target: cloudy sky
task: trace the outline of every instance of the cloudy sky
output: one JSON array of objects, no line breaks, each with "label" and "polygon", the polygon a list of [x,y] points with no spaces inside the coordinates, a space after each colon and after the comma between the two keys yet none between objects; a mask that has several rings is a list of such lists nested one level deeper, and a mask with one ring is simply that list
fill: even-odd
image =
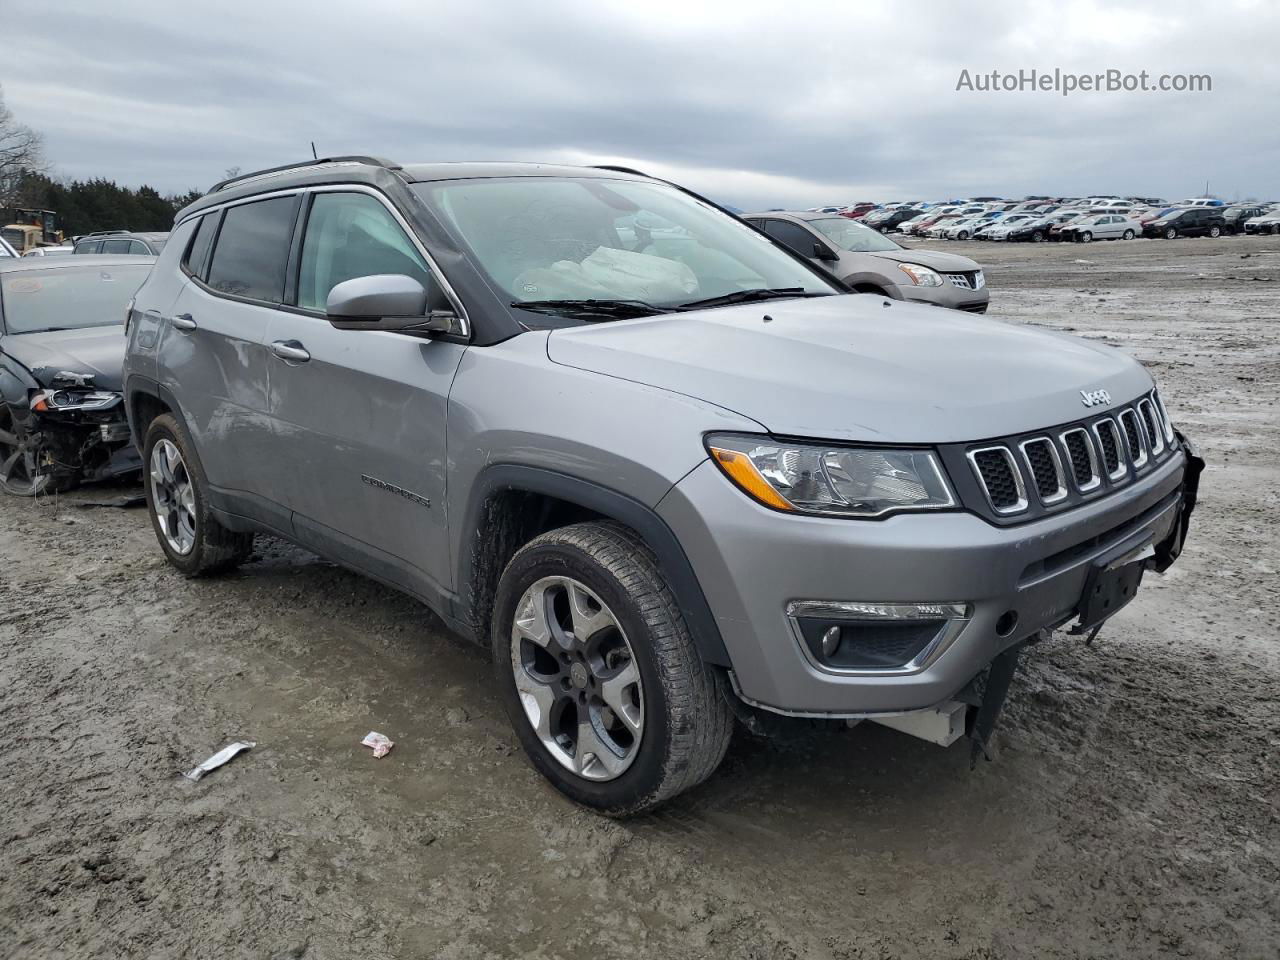
[{"label": "cloudy sky", "polygon": [[[681,181],[722,201],[745,207],[810,205],[858,200],[976,195],[1127,193],[1178,198],[1209,190],[1225,198],[1280,196],[1280,5],[1269,0],[1114,2],[861,2],[528,0],[324,0],[203,3],[198,0],[0,0],[0,85],[17,118],[43,132],[54,171],[68,178],[99,176],[174,192],[206,187],[232,166],[248,170],[307,158],[314,139],[321,154],[370,153],[400,160],[511,159],[625,163]],[[1043,71],[1210,74],[1211,93],[957,92],[960,73]]]}]

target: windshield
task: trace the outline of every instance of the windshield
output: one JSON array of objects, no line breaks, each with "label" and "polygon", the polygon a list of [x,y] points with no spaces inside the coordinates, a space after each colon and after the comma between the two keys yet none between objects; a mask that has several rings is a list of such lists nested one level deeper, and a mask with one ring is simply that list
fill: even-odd
[{"label": "windshield", "polygon": [[826,279],[744,224],[666,184],[597,178],[517,177],[425,182],[414,187],[468,249],[478,266],[513,304],[547,301],[629,301],[642,307],[673,308],[697,301],[755,290],[795,290],[797,295],[826,295],[838,292]]},{"label": "windshield", "polygon": [[147,264],[95,267],[66,266],[55,269],[35,269],[0,273],[0,310],[5,331],[14,334],[124,324],[126,305],[148,275],[151,265]]},{"label": "windshield", "polygon": [[840,217],[808,221],[810,225],[840,249],[855,252],[874,252],[897,251],[903,248],[877,231],[855,221]]}]

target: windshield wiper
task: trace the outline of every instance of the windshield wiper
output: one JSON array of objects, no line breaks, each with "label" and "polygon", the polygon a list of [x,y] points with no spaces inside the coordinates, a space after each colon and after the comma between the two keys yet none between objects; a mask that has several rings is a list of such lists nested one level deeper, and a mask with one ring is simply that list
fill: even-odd
[{"label": "windshield wiper", "polygon": [[749,302],[806,297],[826,296],[831,294],[808,291],[801,287],[789,287],[787,288],[764,288],[736,291],[717,296],[679,304],[677,310],[687,310]]},{"label": "windshield wiper", "polygon": [[583,316],[597,316],[615,319],[636,318],[655,314],[672,312],[671,308],[655,305],[639,299],[593,299],[559,299],[512,301],[510,306],[541,313]]}]

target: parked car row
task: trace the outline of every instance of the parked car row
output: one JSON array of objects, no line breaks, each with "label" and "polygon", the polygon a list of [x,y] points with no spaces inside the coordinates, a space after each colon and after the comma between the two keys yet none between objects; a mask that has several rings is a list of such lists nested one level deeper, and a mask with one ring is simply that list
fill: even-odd
[{"label": "parked car row", "polygon": [[362,156],[302,162],[227,180],[181,211],[159,257],[99,254],[0,261],[0,487],[30,497],[139,466],[158,551],[186,577],[225,572],[248,559],[258,533],[282,538],[421,599],[454,631],[491,649],[496,692],[533,766],[566,797],[613,817],[646,811],[713,775],[738,721],[765,731],[775,715],[883,724],[944,746],[968,735],[973,761],[985,754],[1024,648],[1053,628],[1093,633],[1133,597],[1146,571],[1164,572],[1182,552],[1203,461],[1171,421],[1150,374],[1127,353],[1096,343],[919,304],[985,309],[983,272],[967,258],[907,249],[840,212],[748,214],[752,227],[675,185],[626,169],[497,163],[400,165]]}]

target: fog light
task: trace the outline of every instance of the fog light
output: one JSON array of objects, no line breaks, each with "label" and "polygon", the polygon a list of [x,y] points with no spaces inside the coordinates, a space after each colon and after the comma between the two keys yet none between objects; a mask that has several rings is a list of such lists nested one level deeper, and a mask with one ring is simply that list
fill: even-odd
[{"label": "fog light", "polygon": [[838,626],[832,626],[823,633],[821,641],[821,649],[824,657],[829,658],[833,656],[837,651],[840,645],[841,639],[841,628]]}]

